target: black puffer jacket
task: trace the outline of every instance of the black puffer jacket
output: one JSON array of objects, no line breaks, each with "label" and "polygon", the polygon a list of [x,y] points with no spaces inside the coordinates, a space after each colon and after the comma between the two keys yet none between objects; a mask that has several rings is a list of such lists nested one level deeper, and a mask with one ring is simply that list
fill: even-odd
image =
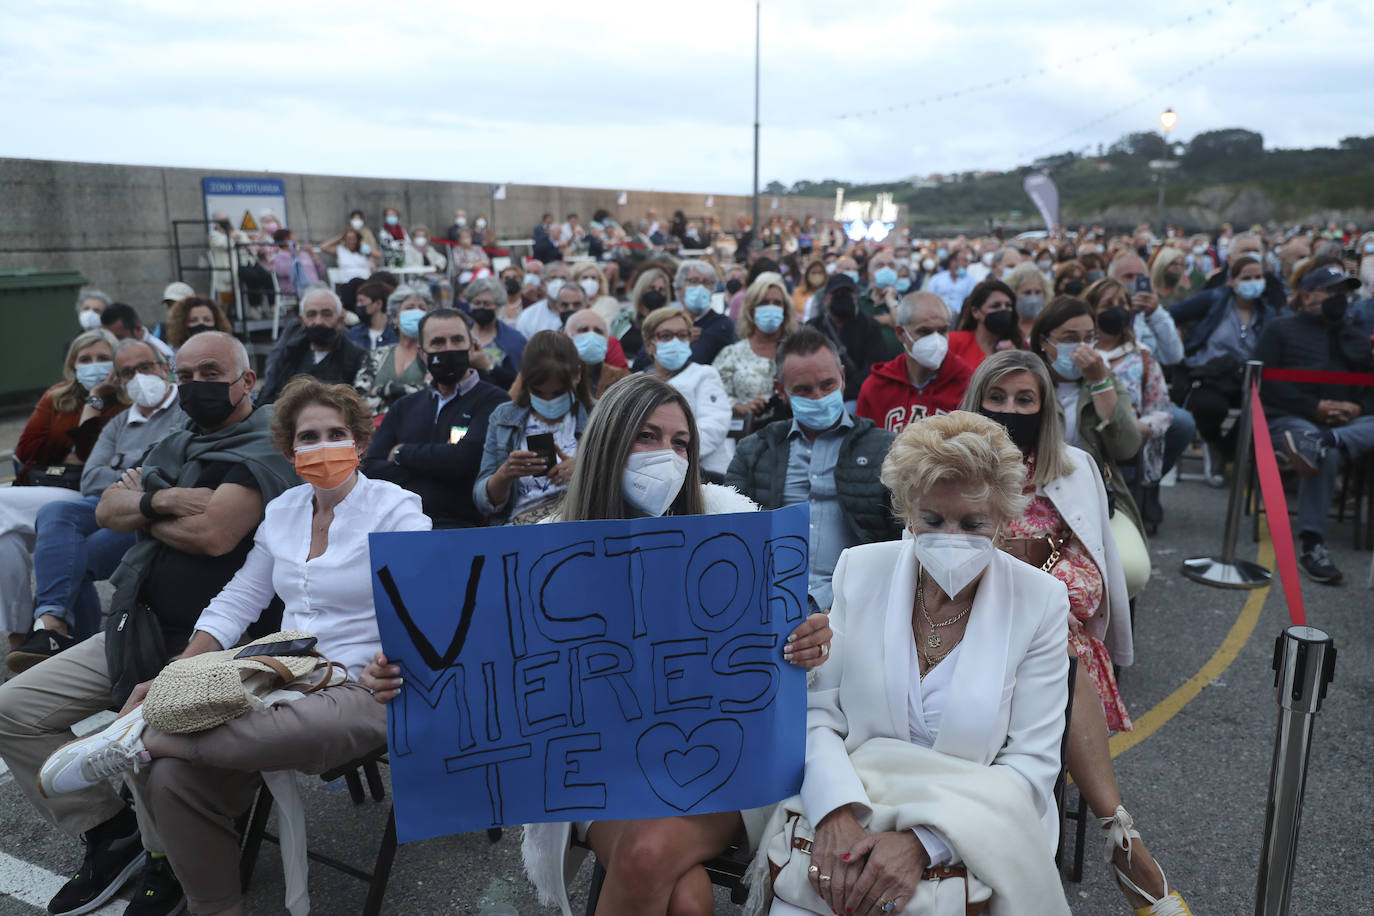
[{"label": "black puffer jacket", "polygon": [[[902,527],[893,514],[888,491],[879,479],[881,465],[896,434],[877,427],[872,420],[857,417],[840,446],[834,474],[838,500],[853,534],[862,543],[898,539]],[[767,510],[781,508],[786,477],[790,445],[788,434],[792,423],[775,422],[740,441],[735,455],[726,473],[725,483],[747,496]]]}]

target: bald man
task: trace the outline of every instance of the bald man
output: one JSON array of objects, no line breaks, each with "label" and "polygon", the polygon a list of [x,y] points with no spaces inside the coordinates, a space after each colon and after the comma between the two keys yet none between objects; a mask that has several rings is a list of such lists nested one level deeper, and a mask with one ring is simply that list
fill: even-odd
[{"label": "bald man", "polygon": [[856,415],[873,420],[879,427],[895,432],[930,415],[947,413],[958,408],[972,376],[972,368],[956,354],[948,352],[949,310],[939,296],[928,292],[914,292],[903,297],[898,304],[894,316],[896,333],[903,354],[889,361],[876,364],[859,391]]}]

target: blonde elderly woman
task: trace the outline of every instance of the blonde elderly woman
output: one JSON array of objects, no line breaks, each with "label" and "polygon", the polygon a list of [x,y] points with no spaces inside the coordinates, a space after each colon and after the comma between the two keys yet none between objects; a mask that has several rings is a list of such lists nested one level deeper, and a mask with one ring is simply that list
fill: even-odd
[{"label": "blonde elderly woman", "polygon": [[648,373],[671,385],[684,395],[693,412],[700,438],[700,457],[704,475],[709,482],[721,484],[733,453],[727,442],[731,416],[730,400],[717,371],[711,366],[694,362],[691,344],[693,329],[690,316],[684,309],[666,306],[647,314],[642,323],[645,348],[652,361]]},{"label": "blonde elderly woman", "polygon": [[[753,873],[757,882],[765,865],[782,866],[772,884],[774,916],[810,913],[964,914],[966,905],[992,900],[993,912],[1068,913],[1053,859],[1060,824],[1053,796],[1067,697],[1068,661],[1063,648],[1069,605],[1064,584],[996,549],[1002,532],[1024,509],[1022,455],[996,421],[960,410],[909,425],[897,436],[882,466],[882,480],[911,537],[850,548],[835,569],[831,660],[817,670],[810,688],[805,772],[801,793],[776,809]],[[756,882],[754,902],[765,896]]]},{"label": "blonde elderly woman", "polygon": [[1011,270],[1003,280],[1012,289],[1016,296],[1015,305],[1022,340],[1028,339],[1031,326],[1041,310],[1053,297],[1052,287],[1049,281],[1033,261],[1024,261]]},{"label": "blonde elderly woman", "polygon": [[[1078,661],[1066,767],[1106,833],[1106,855],[1118,883],[1136,913],[1151,916],[1185,916],[1189,911],[1178,891],[1171,891],[1162,871],[1144,847],[1116,783],[1107,741],[1109,731],[1131,731],[1131,722],[1117,687],[1112,665],[1127,666],[1134,660],[1124,550],[1114,533],[1102,477],[1089,453],[1065,444],[1063,420],[1054,405],[1054,386],[1043,360],[1028,352],[1013,350],[993,354],[975,371],[962,405],[963,410],[980,412],[1003,426],[1023,458],[1024,511],[1004,525],[1004,550],[1061,581],[1068,591],[1068,627],[1059,634]],[[1136,531],[1129,523],[1123,531]]]},{"label": "blonde elderly woman", "polygon": [[609,292],[606,279],[601,267],[594,261],[578,263],[573,270],[573,279],[586,293],[589,308],[595,311],[609,324],[615,320],[623,308],[620,302]]},{"label": "blonde elderly woman", "polygon": [[789,305],[787,292],[780,273],[764,271],[748,287],[737,324],[738,341],[724,348],[712,364],[719,374],[731,401],[732,410],[737,426],[745,428],[748,420],[758,418],[774,394],[775,358],[778,342],[781,337],[794,331],[798,326],[794,310]]}]

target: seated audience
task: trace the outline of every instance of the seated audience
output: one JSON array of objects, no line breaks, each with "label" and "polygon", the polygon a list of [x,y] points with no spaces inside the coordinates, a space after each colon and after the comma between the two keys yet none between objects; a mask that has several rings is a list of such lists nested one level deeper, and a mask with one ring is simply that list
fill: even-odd
[{"label": "seated audience", "polygon": [[417,329],[421,355],[430,379],[429,387],[401,398],[391,406],[366,452],[361,469],[371,478],[391,481],[420,495],[425,513],[440,527],[469,527],[481,525],[485,519],[472,500],[472,488],[480,468],[490,413],[509,398],[500,388],[482,381],[471,363],[477,349],[471,334],[471,318],[455,309],[436,309],[423,316]]},{"label": "seated audience", "polygon": [[189,295],[175,303],[170,310],[166,330],[166,342],[175,350],[180,348],[191,336],[209,330],[215,330],[225,333],[232,333],[232,327],[227,317],[218,304],[209,299]]},{"label": "seated audience", "polygon": [[1022,339],[1018,329],[1015,308],[1016,295],[1008,285],[999,280],[989,279],[975,286],[959,312],[957,329],[948,335],[949,350],[960,357],[971,369],[975,369],[990,354],[1000,349],[1018,348]]},{"label": "seated audience", "polygon": [[287,326],[268,357],[264,383],[254,396],[258,405],[272,403],[290,379],[298,375],[309,375],[327,383],[353,383],[367,354],[349,339],[343,331],[343,306],[339,296],[325,285],[316,285],[305,289],[299,305],[300,322]]},{"label": "seated audience", "polygon": [[860,912],[955,912],[946,903],[992,901],[993,912],[1017,910],[1017,901],[1033,900],[1036,913],[1069,913],[1054,860],[1061,815],[1053,798],[1067,698],[1068,663],[1063,646],[1069,609],[1063,584],[997,550],[996,537],[1024,508],[1022,456],[995,421],[959,411],[908,426],[897,437],[882,466],[882,481],[910,538],[851,548],[841,557],[834,576],[835,657],[819,668],[809,693],[806,762],[801,793],[778,806],[763,836],[815,834],[809,857],[784,846],[771,914],[843,912]]},{"label": "seated audience", "polygon": [[713,364],[730,399],[732,412],[731,439],[742,438],[785,413],[782,400],[776,393],[776,352],[780,340],[798,328],[797,320],[788,300],[786,288],[780,274],[764,271],[748,286],[737,324],[738,340],[722,349]]},{"label": "seated audience", "polygon": [[397,208],[388,206],[384,210],[383,224],[380,228],[378,238],[381,244],[384,263],[389,266],[403,266],[406,253],[405,249],[410,240],[400,218],[400,212]]},{"label": "seated audience", "polygon": [[382,415],[400,398],[424,388],[426,384],[426,367],[419,348],[419,325],[424,316],[435,307],[433,298],[423,285],[397,287],[387,298],[385,309],[390,325],[396,329],[397,343],[375,348],[365,354],[353,382],[354,386],[365,399],[375,415]]},{"label": "seated audience", "polygon": [[[527,344],[518,377],[510,389],[511,401],[495,408],[489,418],[481,468],[473,487],[473,502],[492,524],[533,524],[554,514],[575,466],[579,442],[593,403],[584,364],[571,340],[561,332],[539,331]],[[551,436],[552,454],[541,454],[531,445],[531,436]]]},{"label": "seated audience", "polygon": [[410,231],[410,238],[404,245],[404,257],[403,266],[409,268],[432,268],[434,272],[442,272],[447,265],[447,259],[443,253],[430,243],[430,233],[425,225],[414,225]]},{"label": "seated audience", "polygon": [[1131,721],[1115,681],[1114,666],[1127,667],[1134,661],[1129,596],[1133,581],[1148,577],[1149,553],[1133,527],[1115,521],[1102,478],[1092,457],[1064,441],[1062,415],[1052,407],[1053,382],[1042,361],[1027,352],[1008,351],[992,355],[974,374],[962,408],[979,412],[1003,425],[1022,457],[1025,507],[1002,527],[1001,549],[1060,580],[1068,590],[1068,650],[1078,659],[1067,758],[1063,763],[1105,831],[1105,849],[1116,881],[1136,913],[1187,915],[1187,906],[1149,853],[1122,802],[1108,747],[1108,731],[1131,731]]},{"label": "seated audience", "polygon": [[[1310,579],[1321,584],[1336,584],[1344,576],[1331,560],[1324,541],[1324,529],[1343,461],[1363,462],[1374,448],[1374,387],[1365,386],[1267,381],[1259,388],[1275,449],[1286,453],[1300,479],[1296,522],[1300,543],[1299,566]],[[1260,336],[1254,355],[1266,368],[1368,373],[1373,371],[1370,340],[1348,319],[1348,296],[1358,288],[1359,279],[1347,276],[1339,266],[1329,265],[1311,270],[1303,277],[1292,299],[1293,312],[1271,321]]]},{"label": "seated audience", "polygon": [[894,436],[869,419],[850,415],[843,403],[844,376],[834,345],[826,336],[808,326],[784,338],[776,347],[778,387],[793,416],[792,422],[774,422],[740,441],[724,481],[767,510],[807,501],[810,506],[810,571],[808,591],[820,610],[831,607],[831,577],[842,552],[854,545],[898,538],[901,530],[894,522],[887,496],[879,481],[879,470]]},{"label": "seated audience", "polygon": [[472,282],[482,268],[491,268],[490,258],[475,241],[471,232],[462,228],[458,233],[452,253],[455,269],[458,273],[458,282],[464,284]]},{"label": "seated audience", "polygon": [[[120,479],[160,438],[188,422],[177,404],[177,386],[168,382],[169,368],[158,351],[142,341],[127,340],[116,346],[113,372],[122,394],[134,403],[105,423],[82,468],[79,491],[48,487],[13,487],[0,491],[0,517],[7,519],[0,541],[0,593],[5,604],[4,620],[23,618],[18,605],[25,605],[33,619],[33,632],[6,657],[8,669],[16,674],[92,635],[98,628],[102,608],[93,581],[108,579],[135,538],[132,534],[104,529],[95,524],[95,511],[103,490]],[[21,501],[44,492],[49,495],[26,526],[15,523]],[[30,588],[30,573],[35,577],[36,591]]]},{"label": "seated audience", "polygon": [[947,270],[931,276],[925,290],[940,297],[948,309],[957,317],[964,301],[972,291],[977,281],[969,273],[969,254],[965,249],[960,249],[948,254]]},{"label": "seated audience", "polygon": [[157,338],[147,330],[137,312],[133,307],[124,303],[116,302],[107,306],[101,314],[101,322],[104,329],[114,336],[117,340],[134,339],[142,341],[157,349],[170,364],[173,360],[173,349],[165,342]]},{"label": "seated audience", "polygon": [[134,656],[110,658],[105,633],[99,633],[0,685],[0,754],[31,804],[49,823],[85,844],[85,860],[48,904],[51,913],[80,912],[113,895],[145,862],[144,849],[153,854],[142,866],[142,882],[135,899],[169,913],[183,896],[164,855],[171,851],[149,821],[152,800],[144,772],[126,779],[138,803],[132,811],[115,784],[99,780],[78,791],[57,795],[40,788],[39,772],[45,761],[72,739],[71,725],[128,697],[187,645],[199,614],[246,561],[265,505],[298,481],[291,464],[273,448],[268,432],[270,411],[255,411],[249,394],[256,380],[243,345],[227,334],[208,332],[194,336],[180,351],[176,372],[179,404],[193,426],[169,433],[133,468],[104,490],[96,511],[96,523],[111,530],[141,534],[111,580],[116,586],[109,619],[134,623],[162,645],[162,662],[151,668]]},{"label": "seated audience", "polygon": [[301,377],[290,382],[276,404],[271,429],[273,445],[290,460],[306,483],[287,490],[269,505],[250,552],[239,569],[197,617],[183,659],[236,646],[274,594],[283,600],[282,628],[316,636],[316,650],[344,670],[327,668],[308,678],[318,689],[294,700],[256,709],[213,728],[186,734],[164,733],[145,722],[142,705],[129,710],[106,730],[62,748],[47,761],[39,775],[45,792],[53,798],[77,797],[108,787],[99,775],[141,774],[167,854],[150,867],[175,872],[192,913],[241,913],[240,844],[232,820],[249,809],[266,771],[319,773],[369,752],[386,741],[386,714],[356,678],[381,647],[369,580],[368,533],[430,529],[416,496],[388,482],[368,480],[357,472],[358,455],[372,429],[366,408],[352,388]]},{"label": "seated audience", "polygon": [[[196,291],[188,284],[180,281],[169,283],[164,289],[162,299],[165,320],[158,323],[152,331],[152,335],[158,339],[170,343],[168,336],[168,326],[170,322],[172,310],[177,302],[185,298],[197,296]],[[170,344],[175,348],[176,344]]]},{"label": "seated audience", "polygon": [[573,279],[583,289],[587,296],[589,307],[598,312],[606,322],[612,321],[619,313],[622,307],[608,286],[606,277],[601,266],[594,262],[584,262],[576,265],[573,271]]},{"label": "seated audience", "polygon": [[463,299],[474,322],[473,335],[481,355],[474,365],[481,372],[484,379],[504,389],[510,389],[519,371],[526,340],[516,329],[498,320],[498,304],[505,300],[505,290],[501,282],[488,276],[471,281],[463,291]]},{"label": "seated audience", "polygon": [[858,310],[856,302],[857,284],[848,274],[853,271],[842,272],[838,271],[828,279],[820,304],[821,312],[808,321],[807,326],[820,330],[836,345],[845,373],[845,386],[844,399],[847,404],[856,404],[860,388],[874,365],[887,360],[887,352],[880,333],[881,328],[874,319]]},{"label": "seated audience", "polygon": [[672,282],[669,272],[671,265],[664,261],[651,261],[640,265],[630,277],[628,285],[630,292],[630,307],[624,310],[611,322],[610,333],[618,338],[634,372],[643,371],[652,361],[646,350],[641,325],[643,320],[650,312],[668,305]]},{"label": "seated audience", "polygon": [[377,268],[379,261],[379,253],[369,244],[365,242],[360,231],[351,226],[319,246],[322,251],[336,259],[338,283],[344,283],[356,279],[366,281]]},{"label": "seated audience", "polygon": [[680,307],[666,306],[650,313],[642,321],[642,331],[646,342],[645,349],[651,360],[650,374],[680,391],[692,409],[700,439],[700,460],[706,480],[720,483],[729,464],[731,452],[727,443],[731,414],[731,404],[718,373],[713,367],[693,362],[691,349],[692,325],[690,316]]},{"label": "seated audience", "polygon": [[[523,292],[525,288],[526,274],[518,264],[512,263],[501,270],[499,276],[505,293],[504,302],[498,310],[498,318],[503,324],[513,328],[517,325],[519,317],[525,306]],[[536,284],[540,278],[535,277]]]},{"label": "seated audience", "polygon": [[736,341],[735,328],[729,316],[711,309],[711,298],[720,277],[709,262],[699,258],[684,260],[678,265],[673,282],[675,301],[683,307],[693,320],[692,361],[704,366],[710,366],[723,348]]},{"label": "seated audience", "polygon": [[895,310],[895,328],[903,353],[890,361],[876,364],[858,392],[856,415],[872,420],[884,429],[895,432],[928,416],[946,413],[958,407],[973,371],[962,358],[948,349],[949,311],[939,297],[927,292],[914,292],[903,297]]},{"label": "seated audience", "polygon": [[398,335],[393,318],[388,309],[388,299],[396,287],[370,279],[355,290],[356,309],[361,321],[348,330],[348,338],[363,350],[369,352],[397,343]]},{"label": "seated audience", "polygon": [[630,374],[627,368],[609,364],[609,346],[615,340],[610,337],[607,324],[603,317],[592,308],[573,313],[561,331],[571,339],[588,374],[589,386],[593,400],[599,400],[609,387]]},{"label": "seated audience", "polygon": [[276,230],[272,236],[277,249],[272,259],[271,268],[276,277],[280,294],[289,299],[294,299],[311,286],[327,280],[327,270],[314,247],[306,243],[295,243],[292,230],[283,227]]}]

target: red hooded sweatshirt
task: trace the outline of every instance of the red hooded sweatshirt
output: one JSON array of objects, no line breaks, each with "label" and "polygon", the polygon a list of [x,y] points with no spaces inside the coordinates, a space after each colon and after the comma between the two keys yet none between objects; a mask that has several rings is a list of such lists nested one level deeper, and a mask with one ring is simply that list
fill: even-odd
[{"label": "red hooded sweatshirt", "polygon": [[953,352],[948,352],[940,368],[922,390],[910,383],[903,354],[889,361],[875,364],[859,391],[856,414],[871,419],[880,427],[897,433],[910,423],[930,415],[947,413],[958,408],[971,379],[972,370],[965,361]]}]

